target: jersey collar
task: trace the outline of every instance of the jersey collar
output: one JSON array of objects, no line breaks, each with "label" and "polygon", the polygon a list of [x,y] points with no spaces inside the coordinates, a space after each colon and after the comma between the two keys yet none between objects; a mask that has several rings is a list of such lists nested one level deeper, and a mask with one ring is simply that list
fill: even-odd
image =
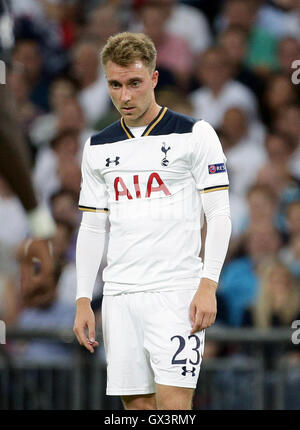
[{"label": "jersey collar", "polygon": [[[166,107],[162,107],[159,112],[157,116],[149,123],[147,127],[144,131],[142,135],[143,136],[148,136],[157,125],[162,119],[167,111],[168,108]],[[135,137],[127,126],[125,122],[123,116],[120,121],[122,127],[128,138],[133,138]]]}]

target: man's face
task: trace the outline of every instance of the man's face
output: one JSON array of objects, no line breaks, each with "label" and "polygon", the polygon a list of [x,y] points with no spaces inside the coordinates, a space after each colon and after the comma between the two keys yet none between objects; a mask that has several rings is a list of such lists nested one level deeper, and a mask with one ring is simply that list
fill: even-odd
[{"label": "man's face", "polygon": [[147,113],[154,102],[154,89],[157,83],[158,77],[158,71],[151,72],[140,60],[137,60],[129,66],[124,67],[110,61],[109,60],[105,68],[106,76],[108,84],[109,93],[113,103],[124,119],[127,125],[134,126],[145,125],[145,122]]}]

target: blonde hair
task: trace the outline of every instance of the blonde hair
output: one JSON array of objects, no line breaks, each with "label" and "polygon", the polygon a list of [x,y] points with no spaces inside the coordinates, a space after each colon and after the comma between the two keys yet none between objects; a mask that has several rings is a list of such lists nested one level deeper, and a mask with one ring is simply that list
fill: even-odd
[{"label": "blonde hair", "polygon": [[125,67],[133,63],[134,61],[141,60],[147,68],[149,68],[152,73],[155,69],[156,65],[157,52],[153,42],[149,37],[142,33],[134,33],[124,32],[109,37],[101,52],[101,61],[104,69],[109,60],[121,66]]},{"label": "blonde hair", "polygon": [[295,279],[286,265],[282,261],[275,257],[267,260],[267,262],[263,262],[260,268],[260,292],[257,301],[252,308],[252,313],[255,327],[266,328],[272,326],[272,317],[273,309],[272,292],[270,291],[269,284],[272,276],[275,270],[280,269],[285,271],[288,277],[289,289],[286,294],[286,299],[284,305],[276,311],[276,313],[284,325],[289,325],[299,312],[300,306],[300,291]]}]

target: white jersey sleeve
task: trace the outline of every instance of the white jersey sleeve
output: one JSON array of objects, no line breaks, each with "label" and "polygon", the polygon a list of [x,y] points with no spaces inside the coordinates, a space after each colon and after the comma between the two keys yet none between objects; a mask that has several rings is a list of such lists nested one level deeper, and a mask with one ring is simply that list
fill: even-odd
[{"label": "white jersey sleeve", "polygon": [[108,212],[108,195],[103,177],[102,176],[97,169],[93,169],[93,164],[90,158],[90,139],[88,139],[84,147],[81,166],[81,170],[82,178],[80,194],[79,201],[79,209],[83,211],[94,212]]},{"label": "white jersey sleeve", "polygon": [[79,209],[84,212],[78,234],[76,249],[76,262],[77,284],[76,300],[82,297],[86,297],[92,300],[93,291],[99,267],[100,266],[107,238],[107,230],[108,196],[104,180],[97,169],[94,169],[89,155],[90,145],[90,139],[88,139],[85,145],[83,153],[81,169],[82,175],[82,180],[79,201]]},{"label": "white jersey sleeve", "polygon": [[207,122],[203,120],[199,120],[193,127],[193,135],[191,153],[191,170],[195,180],[197,189],[204,193],[224,189],[228,189],[229,184],[226,166],[226,158],[223,152],[220,141],[213,127]]},{"label": "white jersey sleeve", "polygon": [[224,263],[228,248],[232,228],[231,221],[228,191],[222,190],[218,192],[206,193],[200,195],[207,223],[207,230],[205,242],[204,263],[202,277],[210,279],[218,283],[221,271]]},{"label": "white jersey sleeve", "polygon": [[77,281],[76,300],[82,297],[86,297],[92,300],[95,283],[98,272],[102,259],[107,239],[108,229],[108,223],[107,214],[103,213],[95,213],[83,212],[82,221],[79,229],[76,246],[76,267]]}]

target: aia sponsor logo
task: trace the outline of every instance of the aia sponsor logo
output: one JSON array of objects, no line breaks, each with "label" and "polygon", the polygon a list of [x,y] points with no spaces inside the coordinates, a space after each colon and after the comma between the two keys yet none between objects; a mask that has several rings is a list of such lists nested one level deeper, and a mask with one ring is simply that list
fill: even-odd
[{"label": "aia sponsor logo", "polygon": [[135,191],[130,193],[129,187],[125,183],[122,177],[119,176],[115,178],[114,182],[115,196],[116,202],[122,197],[127,197],[128,200],[131,200],[135,198],[139,200],[143,196],[146,198],[150,198],[153,193],[161,193],[167,196],[172,195],[164,182],[161,178],[158,173],[154,172],[149,175],[147,182],[146,188],[145,190],[141,190],[139,178],[139,175],[134,175],[132,179],[132,183]]}]

